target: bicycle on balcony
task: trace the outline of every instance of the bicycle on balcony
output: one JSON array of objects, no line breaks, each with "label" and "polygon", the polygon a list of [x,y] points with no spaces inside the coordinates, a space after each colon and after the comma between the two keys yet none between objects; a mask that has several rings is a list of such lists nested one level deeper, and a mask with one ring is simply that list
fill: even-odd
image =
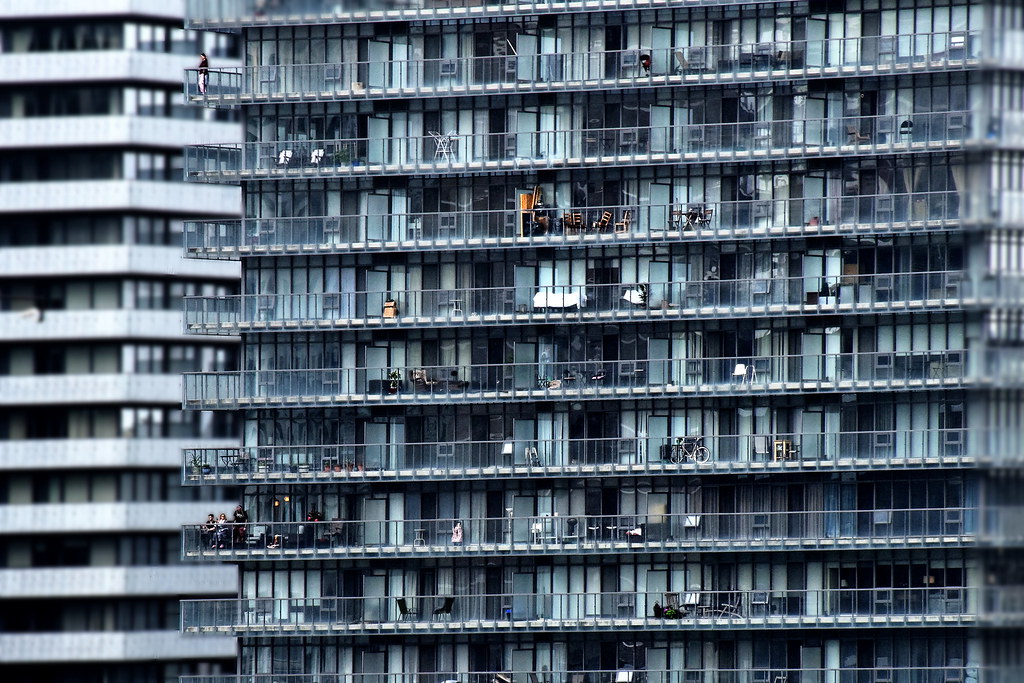
[{"label": "bicycle on balcony", "polygon": [[703,464],[708,462],[711,457],[710,450],[702,444],[703,436],[696,436],[692,437],[677,437],[670,448],[669,457],[671,463],[680,464],[688,460]]}]

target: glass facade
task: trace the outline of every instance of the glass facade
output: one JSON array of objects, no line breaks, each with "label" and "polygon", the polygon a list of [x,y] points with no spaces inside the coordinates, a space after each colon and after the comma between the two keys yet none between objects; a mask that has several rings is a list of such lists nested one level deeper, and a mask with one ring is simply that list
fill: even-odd
[{"label": "glass facade", "polygon": [[184,173],[193,182],[242,185],[244,218],[185,222],[185,252],[196,259],[241,259],[242,293],[186,296],[185,326],[194,335],[241,335],[240,370],[187,373],[185,408],[242,415],[243,447],[187,449],[181,475],[194,486],[242,486],[249,519],[230,534],[202,524],[183,529],[184,561],[233,560],[243,571],[237,599],[183,602],[183,631],[239,637],[239,680],[497,683],[1006,683],[1022,680],[1019,467],[1024,433],[1021,293],[1022,161],[1020,52],[1024,13],[1014,2],[859,0],[751,3],[714,0],[506,4],[275,2],[190,2],[189,26],[239,29],[247,65],[212,71],[202,90],[195,70],[185,73],[184,96],[192,103],[243,111],[245,142],[187,147]]}]

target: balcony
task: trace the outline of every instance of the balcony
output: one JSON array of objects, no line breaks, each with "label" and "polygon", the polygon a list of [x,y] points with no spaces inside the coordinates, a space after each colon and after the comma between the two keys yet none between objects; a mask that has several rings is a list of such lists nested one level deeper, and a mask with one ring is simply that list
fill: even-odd
[{"label": "balcony", "polygon": [[124,535],[159,532],[163,533],[176,531],[183,525],[204,517],[210,505],[209,501],[167,502],[130,501],[126,502],[56,503],[44,503],[6,504],[0,507],[0,523],[6,534],[34,538],[50,535],[75,536],[85,534],[97,534]]},{"label": "balcony", "polygon": [[105,310],[45,310],[38,317],[35,311],[28,309],[14,312],[0,312],[0,341],[8,342],[45,341],[80,341],[88,339],[121,340],[131,338],[159,339],[178,342],[183,341],[182,314],[177,311],[127,309]]},{"label": "balcony", "polygon": [[185,147],[185,177],[195,182],[236,183],[244,180],[405,175],[412,173],[483,173],[606,166],[778,160],[859,155],[902,154],[965,150],[976,137],[970,111],[919,114],[703,124],[633,128],[602,128],[506,133],[478,133],[461,135],[453,131],[422,135],[395,135],[376,138],[254,142],[217,145],[194,145]]},{"label": "balcony", "polygon": [[6,248],[0,250],[0,272],[6,278],[45,278],[89,276],[134,275],[165,276],[170,273],[183,278],[216,278],[237,280],[239,276],[238,267],[197,267],[188,260],[182,259],[181,250],[170,246],[157,246],[134,244],[109,244],[105,245],[41,246]]},{"label": "balcony", "polygon": [[322,64],[287,64],[211,69],[205,94],[198,93],[198,69],[186,69],[184,87],[188,101],[216,106],[258,102],[295,102],[347,99],[383,99],[592,90],[750,82],[913,73],[977,67],[980,63],[982,40],[977,32],[916,33],[912,38],[892,35],[805,41],[781,41],[720,45],[705,45],[643,50],[653,65],[646,73],[639,65],[641,50],[491,56],[355,62]]},{"label": "balcony", "polygon": [[181,382],[178,375],[168,374],[57,374],[23,375],[0,377],[0,406],[80,403],[85,404],[137,403],[172,403],[180,393]]},{"label": "balcony", "polygon": [[225,637],[202,638],[201,642],[173,630],[138,630],[106,631],[94,630],[30,632],[0,632],[0,664],[69,665],[85,668],[84,663],[109,662],[115,666],[130,662],[166,663],[169,667],[180,666],[183,661],[219,659],[231,659],[237,655],[236,639]]},{"label": "balcony", "polygon": [[[966,224],[990,221],[992,216],[988,200],[965,192],[919,193],[829,197],[666,204],[646,204],[639,206],[552,207],[544,210],[518,211],[470,211],[455,213],[411,213],[193,221],[185,222],[185,254],[203,258],[238,258],[243,255],[414,251],[524,247],[544,247],[684,242],[819,236],[854,236],[964,229]],[[600,221],[606,212],[613,216],[603,228]]]},{"label": "balcony", "polygon": [[190,438],[126,438],[11,439],[0,441],[0,471],[43,472],[47,470],[72,470],[80,468],[132,470],[139,469],[171,468],[180,465],[182,447],[197,447],[198,440],[204,442],[207,448],[228,448],[237,445],[236,439]]},{"label": "balcony", "polygon": [[[953,659],[948,666],[922,667],[899,667],[895,672],[891,665],[876,668],[866,667],[817,668],[813,667],[791,668],[783,665],[772,667],[762,664],[740,669],[720,669],[705,665],[699,668],[664,670],[636,669],[626,666],[619,670],[557,671],[447,672],[423,671],[389,674],[316,673],[312,674],[272,674],[264,673],[237,675],[225,674],[182,676],[179,680],[184,683],[443,683],[450,680],[459,683],[492,683],[506,681],[520,683],[629,683],[636,681],[646,683],[784,683],[797,680],[806,683],[882,683],[889,681],[924,683],[1018,683],[1024,679],[1024,668],[966,666],[959,659]],[[887,658],[878,657],[879,663]]]},{"label": "balcony", "polygon": [[710,358],[583,362],[514,363],[452,367],[418,367],[405,372],[376,368],[340,368],[193,373],[184,374],[184,407],[198,409],[233,409],[270,406],[391,405],[490,403],[494,401],[534,401],[642,399],[801,393],[1020,386],[1024,370],[1024,357],[1010,350],[994,350],[986,353],[948,350],[867,353],[786,355],[760,358]]},{"label": "balcony", "polygon": [[[602,323],[635,320],[677,320],[791,316],[943,310],[979,306],[992,299],[976,296],[976,288],[963,271],[934,272],[753,279],[489,288],[470,288],[435,290],[393,290],[389,292],[348,292],[192,297],[185,298],[185,330],[192,333],[234,335],[251,331],[385,329],[400,327],[504,326],[509,324],[580,323]],[[1017,295],[1019,288],[1015,279],[1003,284],[995,277],[985,282],[987,291]]]},{"label": "balcony", "polygon": [[[1001,589],[989,589],[994,595],[979,596],[981,589],[957,586],[918,588],[828,588],[813,590],[746,590],[715,591],[694,587],[669,593],[628,592],[496,594],[482,595],[391,597],[339,597],[211,599],[181,601],[183,632],[267,636],[311,636],[466,633],[590,632],[649,631],[688,632],[692,629],[854,628],[959,627],[979,625],[978,597],[994,602],[994,615],[1008,623],[1024,623],[1024,614],[1001,601]],[[654,616],[654,604],[674,605],[669,615]]]},{"label": "balcony", "polygon": [[239,131],[236,123],[195,120],[172,119],[164,117],[132,115],[70,115],[0,119],[0,149],[10,150],[39,149],[64,150],[77,147],[144,147],[177,149],[187,143],[214,142],[228,138]]},{"label": "balcony", "polygon": [[[125,49],[89,50],[89,60],[81,60],[81,50],[70,49],[58,51],[5,52],[0,55],[0,70],[5,84],[22,83],[31,83],[39,86],[60,87],[68,84],[95,85],[112,82],[165,84],[173,87],[179,79],[182,71],[196,62],[192,55]],[[39,14],[29,14],[37,19],[46,11],[42,10]],[[117,11],[113,6],[108,11],[112,13]],[[12,6],[12,12],[20,9]]]},{"label": "balcony", "polygon": [[822,433],[778,433],[755,435],[711,435],[700,437],[709,454],[704,463],[687,455],[680,439],[665,437],[502,441],[258,446],[184,449],[183,480],[185,484],[242,484],[392,481],[433,481],[630,475],[759,473],[789,471],[845,471],[969,467],[981,462],[1001,463],[1017,457],[1022,437],[1018,430],[904,430]]},{"label": "balcony", "polygon": [[[944,508],[726,513],[691,512],[678,514],[611,516],[580,515],[445,519],[359,520],[308,522],[258,522],[242,525],[225,525],[216,530],[193,524],[183,527],[182,556],[187,559],[273,560],[298,559],[493,556],[511,553],[537,555],[674,552],[911,548],[975,546],[978,542],[975,526],[977,508]],[[1004,540],[1008,537],[994,509],[985,509],[985,522],[994,526],[992,537]],[[452,529],[457,520],[463,524],[463,541],[452,542]],[[1021,513],[1009,515],[1011,521],[1020,522]]]},{"label": "balcony", "polygon": [[268,7],[259,0],[186,0],[186,27],[195,29],[228,28],[338,22],[345,23],[373,21],[403,21],[518,16],[534,14],[570,13],[602,11],[707,7],[788,2],[793,0],[587,0],[520,2],[497,4],[454,5],[443,0],[402,0],[390,3],[393,7],[385,8],[374,2],[366,3],[356,0],[341,2],[334,0],[289,0],[287,12]]},{"label": "balcony", "polygon": [[100,597],[114,599],[131,597],[174,596],[197,593],[211,596],[236,594],[238,582],[237,567],[225,564],[210,564],[203,566],[177,566],[39,567],[0,570],[0,598],[7,600],[61,600]]},{"label": "balcony", "polygon": [[[179,181],[119,180],[45,180],[41,181],[7,182],[0,184],[0,214],[40,212],[147,211],[179,215],[185,206],[201,206],[212,214],[230,216],[238,214],[239,190],[233,187],[191,186]],[[79,54],[75,59],[83,62]]]}]

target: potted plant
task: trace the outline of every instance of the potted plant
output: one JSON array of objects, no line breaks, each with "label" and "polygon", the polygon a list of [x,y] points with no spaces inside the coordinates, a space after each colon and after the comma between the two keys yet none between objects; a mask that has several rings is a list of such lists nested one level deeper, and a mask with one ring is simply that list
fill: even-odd
[{"label": "potted plant", "polygon": [[343,146],[336,150],[333,155],[335,165],[341,165],[349,163],[351,160],[351,153],[349,149]]},{"label": "potted plant", "polygon": [[640,305],[645,308],[647,307],[649,299],[649,286],[646,284],[639,284],[637,288],[639,293]]},{"label": "potted plant", "polygon": [[387,379],[389,380],[388,387],[388,394],[396,394],[398,391],[401,378],[401,373],[398,369],[393,369],[388,372]]},{"label": "potted plant", "polygon": [[210,465],[203,460],[198,453],[194,453],[191,457],[189,463],[191,470],[193,476],[199,476],[200,473],[205,474],[209,474],[211,470]]}]

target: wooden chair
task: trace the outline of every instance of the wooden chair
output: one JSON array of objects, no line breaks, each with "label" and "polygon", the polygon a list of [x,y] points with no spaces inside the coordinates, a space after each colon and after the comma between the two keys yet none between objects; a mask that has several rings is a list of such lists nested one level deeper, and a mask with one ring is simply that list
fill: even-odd
[{"label": "wooden chair", "polygon": [[702,225],[710,225],[714,213],[714,209],[705,209],[702,214],[698,220],[698,223]]},{"label": "wooden chair", "polygon": [[855,126],[848,126],[848,135],[850,143],[858,144],[862,142],[869,142],[871,137],[861,134]]},{"label": "wooden chair", "polygon": [[628,232],[632,221],[632,209],[628,209],[623,211],[622,219],[614,224],[615,232]]},{"label": "wooden chair", "polygon": [[583,222],[582,213],[578,212],[564,214],[562,219],[563,227],[567,235],[568,234],[579,234],[583,228]]},{"label": "wooden chair", "polygon": [[591,227],[594,230],[600,232],[606,230],[610,224],[612,219],[612,213],[609,211],[604,211],[599,221],[593,223]]}]

